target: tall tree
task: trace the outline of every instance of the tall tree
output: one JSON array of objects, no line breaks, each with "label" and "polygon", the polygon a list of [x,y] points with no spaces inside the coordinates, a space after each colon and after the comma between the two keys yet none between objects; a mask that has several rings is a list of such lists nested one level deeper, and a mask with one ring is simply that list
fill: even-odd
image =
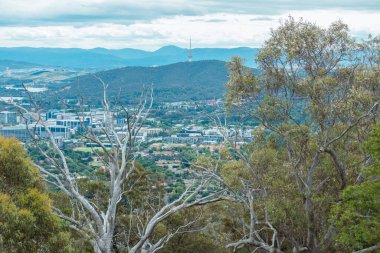
[{"label": "tall tree", "polygon": [[[272,204],[280,211],[295,211],[296,217],[291,215],[285,216],[286,222],[276,222],[276,236],[283,241],[283,246],[273,242],[275,238],[267,240],[266,245],[274,245],[277,251],[289,244],[294,252],[317,252],[328,250],[332,245],[335,223],[329,224],[328,217],[332,205],[340,199],[341,193],[347,186],[355,183],[360,165],[368,157],[360,147],[362,142],[366,139],[371,125],[376,122],[378,116],[379,90],[380,43],[378,38],[371,38],[363,43],[356,43],[349,33],[348,26],[340,22],[333,23],[326,29],[301,19],[297,21],[290,17],[272,32],[257,58],[262,76],[256,77],[247,69],[239,58],[233,58],[229,64],[230,72],[230,79],[227,85],[227,105],[233,110],[246,117],[251,117],[265,129],[265,135],[272,137],[267,141],[275,144],[278,159],[282,160],[273,176],[284,183],[277,184],[275,194],[270,194],[270,182],[265,182],[266,171],[260,173],[260,162],[247,155],[241,158],[257,180],[250,188],[257,189],[260,185],[261,191],[252,191],[251,216],[252,224],[257,221],[253,208],[257,202],[267,196],[273,199]],[[257,240],[263,238],[258,231],[262,229],[250,225],[250,238],[244,238],[230,246],[255,245]],[[289,188],[289,172],[293,188],[292,209],[286,210],[280,197],[286,197],[286,192]],[[256,245],[256,247],[268,252],[275,249]],[[267,220],[276,220],[273,216],[265,216]],[[255,149],[253,156],[259,155],[259,150]],[[284,224],[293,224],[291,229]]]}]

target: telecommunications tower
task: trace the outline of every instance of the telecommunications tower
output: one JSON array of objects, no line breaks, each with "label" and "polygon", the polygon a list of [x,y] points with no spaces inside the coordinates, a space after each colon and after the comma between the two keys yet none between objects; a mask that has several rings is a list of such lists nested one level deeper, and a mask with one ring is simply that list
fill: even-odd
[{"label": "telecommunications tower", "polygon": [[188,62],[192,62],[192,49],[191,40],[191,36],[190,38],[190,43],[188,55]]}]

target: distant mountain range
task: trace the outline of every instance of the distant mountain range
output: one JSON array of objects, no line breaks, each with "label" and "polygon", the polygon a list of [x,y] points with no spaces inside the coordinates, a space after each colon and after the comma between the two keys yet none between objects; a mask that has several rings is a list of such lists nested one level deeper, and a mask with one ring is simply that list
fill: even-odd
[{"label": "distant mountain range", "polygon": [[[224,93],[224,86],[228,79],[228,71],[226,67],[226,62],[215,60],[204,60],[206,61],[183,62],[157,67],[127,67],[98,72],[96,75],[109,85],[108,91],[111,98],[125,102],[136,102],[142,90],[143,85],[148,86],[153,84],[154,90],[154,98],[156,102],[169,102],[191,100],[202,100],[218,98],[222,98]],[[90,74],[67,80],[64,88],[57,96],[64,98],[75,98],[82,96],[91,103],[100,102],[102,97],[102,85],[92,74]]]},{"label": "distant mountain range", "polygon": [[[146,51],[128,48],[115,50],[102,48],[87,49],[69,48],[44,48],[16,47],[10,48],[0,47],[0,60],[6,60],[22,62],[26,62],[32,65],[56,66],[58,67],[90,70],[95,71],[97,70],[117,68],[128,66],[146,66],[144,67],[158,66],[187,61],[188,54],[188,50],[174,46],[166,46],[154,51]],[[196,48],[192,50],[193,61],[212,60],[228,61],[232,56],[236,55],[246,59],[247,66],[252,67],[256,67],[254,59],[260,49],[255,48],[241,47],[239,48]]]}]

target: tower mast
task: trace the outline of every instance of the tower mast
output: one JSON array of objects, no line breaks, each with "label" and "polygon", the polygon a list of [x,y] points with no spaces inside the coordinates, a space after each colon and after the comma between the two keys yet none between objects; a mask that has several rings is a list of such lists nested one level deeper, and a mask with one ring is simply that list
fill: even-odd
[{"label": "tower mast", "polygon": [[188,61],[191,62],[192,60],[192,49],[191,40],[191,36],[190,39],[190,45],[188,55]]}]

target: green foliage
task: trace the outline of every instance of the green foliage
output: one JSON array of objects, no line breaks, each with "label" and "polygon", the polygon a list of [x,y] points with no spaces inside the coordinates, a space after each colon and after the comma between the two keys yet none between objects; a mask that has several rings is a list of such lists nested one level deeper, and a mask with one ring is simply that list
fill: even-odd
[{"label": "green foliage", "polygon": [[[93,172],[93,168],[89,165],[92,160],[92,155],[93,149],[89,148],[79,148],[75,149],[65,149],[63,150],[67,158],[67,162],[73,173],[78,173],[84,176],[89,176]],[[45,163],[45,157],[41,154],[39,150],[36,146],[27,144],[28,156],[35,162],[39,162],[41,165]],[[51,150],[45,143],[40,143],[40,147],[46,152],[50,154]]]},{"label": "green foliage", "polygon": [[1,180],[0,203],[0,251],[9,252],[73,252],[70,243],[70,234],[65,230],[65,226],[58,216],[53,212],[51,201],[48,195],[44,192],[44,188],[40,178],[38,171],[34,166],[17,140],[0,137],[0,176]]},{"label": "green foliage", "polygon": [[249,97],[245,95],[250,95],[253,93],[259,94],[261,90],[253,73],[251,70],[244,66],[244,62],[241,58],[237,57],[233,57],[230,62],[226,64],[229,70],[228,77],[229,75],[229,80],[226,85],[226,88],[228,91],[226,98],[226,107],[231,109],[232,104],[240,101],[242,99]]},{"label": "green foliage", "polygon": [[160,228],[155,230],[155,236],[162,236],[171,231],[175,231],[179,227],[189,224],[185,227],[165,245],[161,251],[164,253],[189,253],[198,252],[221,253],[228,252],[220,242],[220,234],[218,234],[217,228],[212,225],[216,225],[211,221],[216,215],[219,212],[216,210],[217,206],[213,207],[197,207],[185,210],[182,211],[171,216],[168,220],[161,224]]},{"label": "green foliage", "polygon": [[246,180],[252,179],[252,175],[250,173],[248,169],[241,160],[237,161],[238,160],[231,160],[226,162],[222,168],[221,173],[226,183],[231,187],[238,189],[242,187],[240,178],[244,178]]},{"label": "green foliage", "polygon": [[336,224],[338,233],[336,239],[339,246],[348,251],[363,249],[377,244],[380,240],[380,158],[380,123],[373,128],[371,136],[366,144],[366,148],[371,156],[371,166],[363,168],[364,181],[359,184],[351,186],[344,190],[341,202],[334,208],[332,220],[337,216]]},{"label": "green foliage", "polygon": [[[233,158],[225,163],[222,174],[229,186],[238,191],[245,185],[257,190],[254,197],[255,217],[263,218],[264,209],[283,241],[282,250],[291,251],[301,245],[308,247],[311,252],[322,252],[341,251],[340,245],[335,248],[330,230],[333,221],[329,219],[334,205],[342,197],[341,211],[335,214],[342,213],[340,226],[347,225],[349,234],[340,233],[341,243],[346,244],[351,243],[351,249],[357,249],[380,240],[375,236],[379,218],[374,210],[379,210],[378,202],[378,173],[373,165],[362,172],[366,180],[362,184],[349,187],[345,190],[347,186],[355,184],[368,152],[373,154],[378,149],[378,144],[372,144],[363,151],[362,144],[368,137],[368,130],[377,119],[378,111],[373,105],[379,101],[379,38],[369,38],[367,42],[358,43],[351,37],[347,26],[340,21],[332,23],[328,28],[322,28],[313,23],[288,17],[277,29],[272,30],[270,38],[266,41],[256,60],[260,66],[261,76],[255,77],[247,72],[241,60],[236,58],[231,59],[229,75],[230,79],[226,86],[227,92],[226,104],[242,117],[251,117],[265,129],[264,134],[258,134],[252,147],[245,147],[239,152],[246,157]],[[362,229],[355,234],[353,225],[363,223]],[[375,164],[377,158],[372,158],[372,163]]]},{"label": "green foliage", "polygon": [[16,139],[8,139],[0,136],[0,192],[7,192],[11,194],[18,193],[22,192],[25,189],[34,187],[42,189],[43,187],[39,178],[39,173],[37,169],[33,165],[31,161],[23,150],[23,148]]}]

